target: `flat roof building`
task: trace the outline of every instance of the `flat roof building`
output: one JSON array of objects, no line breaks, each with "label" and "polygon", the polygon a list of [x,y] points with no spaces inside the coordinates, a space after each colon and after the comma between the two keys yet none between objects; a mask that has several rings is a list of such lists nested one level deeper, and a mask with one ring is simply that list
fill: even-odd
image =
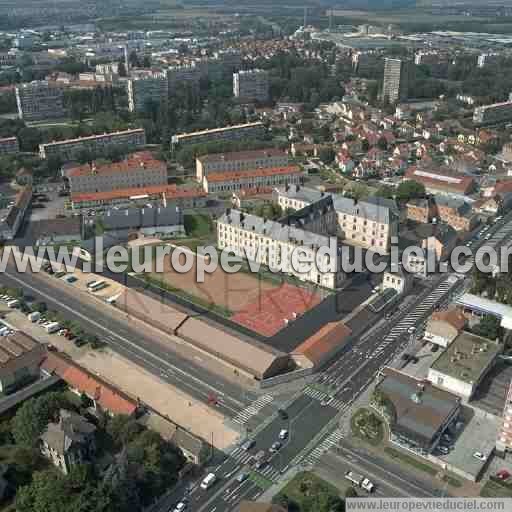
[{"label": "flat roof building", "polygon": [[99,156],[105,153],[109,147],[116,146],[128,149],[136,149],[146,145],[145,129],[139,128],[103,134],[52,142],[39,145],[39,155],[42,160],[56,155],[65,161],[76,160],[82,151],[87,151],[91,153],[92,157]]},{"label": "flat roof building", "polygon": [[226,141],[256,138],[257,139],[262,137],[266,131],[263,122],[255,122],[212,129],[174,135],[172,136],[172,145],[198,144],[219,141]]},{"label": "flat roof building", "polygon": [[60,86],[44,81],[34,81],[34,82],[17,85],[15,91],[19,118],[26,121],[38,121],[65,117],[66,113],[63,102],[63,90]]},{"label": "flat roof building", "polygon": [[475,108],[473,116],[473,122],[478,125],[493,124],[497,124],[512,121],[512,101],[508,101],[477,107]]},{"label": "flat roof building", "polygon": [[19,152],[19,145],[17,137],[9,137],[7,138],[0,138],[0,156],[2,155],[15,154]]},{"label": "flat roof building", "polygon": [[503,345],[482,337],[463,331],[457,336],[447,348],[435,361],[429,370],[428,379],[435,385],[453,393],[468,401],[472,398],[478,386],[485,376],[494,365],[497,358],[503,351]]},{"label": "flat roof building", "polygon": [[512,307],[489,299],[468,293],[463,295],[457,300],[457,304],[466,312],[468,312],[477,316],[490,315],[499,319],[502,327],[508,330],[512,330]]},{"label": "flat roof building", "polygon": [[251,70],[242,70],[233,74],[233,94],[239,101],[250,102],[257,102],[264,103],[268,101],[270,96],[270,83],[268,71],[257,69],[253,69]]}]

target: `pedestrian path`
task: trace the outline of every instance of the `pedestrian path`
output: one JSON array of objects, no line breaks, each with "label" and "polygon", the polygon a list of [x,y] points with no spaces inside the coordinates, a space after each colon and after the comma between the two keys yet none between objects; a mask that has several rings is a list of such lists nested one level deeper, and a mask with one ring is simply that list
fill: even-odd
[{"label": "pedestrian path", "polygon": [[[390,343],[394,342],[401,337],[412,328],[416,328],[418,322],[434,309],[434,308],[448,292],[458,281],[449,278],[439,284],[437,288],[433,291],[419,304],[409,313],[396,324],[385,337],[379,347],[382,352]],[[375,356],[379,354],[378,350],[374,355]]]},{"label": "pedestrian path", "polygon": [[338,429],[336,429],[328,436],[313,450],[303,459],[304,463],[313,465],[328,451],[334,446],[338,444],[340,440],[344,438],[344,434]]},{"label": "pedestrian path", "polygon": [[304,390],[304,394],[308,396],[321,402],[325,402],[326,406],[336,409],[340,411],[346,408],[346,404],[343,400],[338,398],[334,398],[330,399],[329,395],[325,392],[308,386]]},{"label": "pedestrian path", "polygon": [[243,425],[247,423],[250,419],[256,415],[265,407],[271,404],[273,400],[273,396],[267,394],[261,396],[256,400],[249,406],[241,411],[233,418],[233,422]]}]

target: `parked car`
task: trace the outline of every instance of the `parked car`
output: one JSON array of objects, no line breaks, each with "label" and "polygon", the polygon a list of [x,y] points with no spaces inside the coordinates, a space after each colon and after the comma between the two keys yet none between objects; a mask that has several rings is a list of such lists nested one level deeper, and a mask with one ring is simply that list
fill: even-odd
[{"label": "parked car", "polygon": [[287,420],[288,418],[289,417],[287,412],[283,409],[279,409],[278,411],[279,417],[283,420]]},{"label": "parked car", "polygon": [[244,451],[248,451],[250,450],[254,447],[256,443],[254,439],[249,439],[251,440],[247,440],[246,442],[242,444],[242,448]]},{"label": "parked car", "polygon": [[481,452],[477,451],[473,453],[473,457],[481,461],[486,461],[487,459],[487,457]]},{"label": "parked car", "polygon": [[439,445],[438,448],[438,450],[441,454],[446,455],[450,452],[449,448],[443,445]]},{"label": "parked car", "polygon": [[242,483],[248,478],[249,474],[245,472],[241,472],[236,478],[236,480],[238,483]]},{"label": "parked car", "polygon": [[174,512],[182,512],[186,509],[187,505],[186,502],[182,501],[178,503],[174,509]]},{"label": "parked car", "polygon": [[496,473],[496,478],[497,478],[503,481],[507,480],[511,476],[510,472],[504,469],[502,469]]},{"label": "parked car", "polygon": [[288,430],[284,429],[282,429],[279,434],[279,439],[284,440],[288,437]]},{"label": "parked car", "polygon": [[282,446],[281,442],[277,441],[275,442],[274,442],[270,448],[270,452],[273,453],[277,453],[275,452],[279,451]]}]

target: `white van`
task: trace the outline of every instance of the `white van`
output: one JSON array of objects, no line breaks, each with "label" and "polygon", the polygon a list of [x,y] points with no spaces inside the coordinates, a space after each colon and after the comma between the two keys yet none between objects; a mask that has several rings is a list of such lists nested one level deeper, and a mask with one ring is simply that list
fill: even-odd
[{"label": "white van", "polygon": [[201,489],[207,490],[216,482],[217,478],[215,474],[213,473],[209,473],[204,479],[200,485]]}]

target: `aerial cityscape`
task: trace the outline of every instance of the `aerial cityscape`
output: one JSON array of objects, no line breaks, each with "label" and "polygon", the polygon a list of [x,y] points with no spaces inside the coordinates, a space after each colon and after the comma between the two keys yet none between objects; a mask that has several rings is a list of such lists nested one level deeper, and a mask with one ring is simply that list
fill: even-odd
[{"label": "aerial cityscape", "polygon": [[238,0],[0,0],[0,512],[338,512],[361,510],[512,511],[512,51],[512,0],[293,0],[289,2]]}]

